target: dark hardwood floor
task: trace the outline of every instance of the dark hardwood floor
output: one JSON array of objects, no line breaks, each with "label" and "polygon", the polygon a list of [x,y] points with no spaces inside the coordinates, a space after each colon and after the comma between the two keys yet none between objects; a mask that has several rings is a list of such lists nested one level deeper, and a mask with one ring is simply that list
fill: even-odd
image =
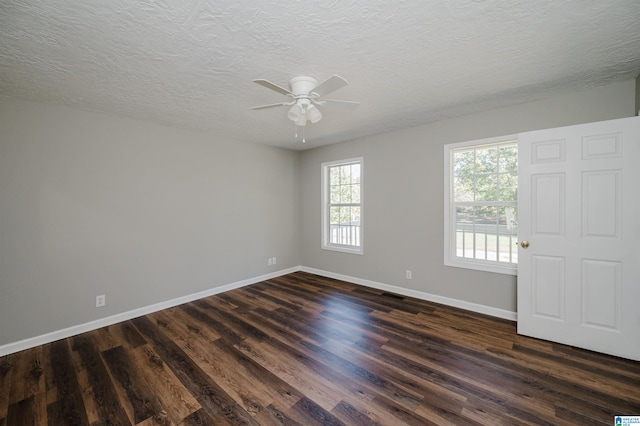
[{"label": "dark hardwood floor", "polygon": [[346,425],[472,425],[521,424],[542,425],[613,425],[614,415],[640,415],[640,363],[516,335],[515,323],[317,276],[298,272],[0,358],[0,426],[41,424],[58,425],[222,425],[227,424]]}]

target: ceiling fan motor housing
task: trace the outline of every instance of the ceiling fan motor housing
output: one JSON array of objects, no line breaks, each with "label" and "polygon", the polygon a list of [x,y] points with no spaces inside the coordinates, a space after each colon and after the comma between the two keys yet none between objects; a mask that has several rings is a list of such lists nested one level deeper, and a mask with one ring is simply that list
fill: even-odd
[{"label": "ceiling fan motor housing", "polygon": [[314,88],[318,85],[318,81],[312,77],[302,76],[291,78],[289,85],[292,93],[297,96],[302,95],[309,95]]}]

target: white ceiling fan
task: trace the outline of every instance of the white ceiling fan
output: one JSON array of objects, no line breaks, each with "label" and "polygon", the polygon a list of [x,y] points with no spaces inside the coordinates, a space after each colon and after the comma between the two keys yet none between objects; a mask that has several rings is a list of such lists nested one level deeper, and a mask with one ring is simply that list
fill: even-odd
[{"label": "white ceiling fan", "polygon": [[322,118],[322,114],[317,107],[329,106],[345,110],[354,110],[358,107],[359,102],[346,101],[342,100],[320,99],[323,97],[349,84],[345,79],[337,75],[333,75],[318,85],[317,79],[306,76],[293,77],[289,82],[290,90],[284,88],[267,80],[262,79],[252,80],[256,83],[293,99],[291,101],[253,107],[252,110],[257,110],[283,106],[289,106],[287,117],[298,126],[306,126],[307,120],[315,124]]}]

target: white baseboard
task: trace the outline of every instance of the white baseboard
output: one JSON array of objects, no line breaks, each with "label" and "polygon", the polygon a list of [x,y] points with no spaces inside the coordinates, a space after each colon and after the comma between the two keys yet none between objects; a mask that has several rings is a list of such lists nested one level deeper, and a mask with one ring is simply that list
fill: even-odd
[{"label": "white baseboard", "polygon": [[221,286],[140,308],[103,318],[30,338],[0,346],[0,356],[6,355],[73,336],[107,326],[128,320],[199,299],[224,292],[295,272],[301,270],[298,266],[259,276]]},{"label": "white baseboard", "polygon": [[373,281],[307,267],[302,266],[300,270],[306,272],[330,278],[332,278],[368,287],[391,292],[423,300],[450,306],[513,321],[517,321],[517,313],[501,309],[480,304],[473,303],[419,291]]},{"label": "white baseboard", "polygon": [[496,308],[400,287],[303,266],[298,266],[232,283],[140,308],[96,320],[41,335],[0,346],[0,356],[3,356],[62,339],[135,318],[203,298],[263,281],[295,272],[302,271],[322,276],[399,294],[419,299],[442,304],[492,316],[515,321],[517,317],[516,313]]}]

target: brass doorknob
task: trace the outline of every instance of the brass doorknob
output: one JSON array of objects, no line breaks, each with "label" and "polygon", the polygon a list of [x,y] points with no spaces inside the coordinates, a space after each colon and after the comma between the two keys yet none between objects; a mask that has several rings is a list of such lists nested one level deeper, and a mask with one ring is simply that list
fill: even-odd
[{"label": "brass doorknob", "polygon": [[525,249],[529,247],[530,244],[529,241],[525,240],[520,243],[521,247]]}]

